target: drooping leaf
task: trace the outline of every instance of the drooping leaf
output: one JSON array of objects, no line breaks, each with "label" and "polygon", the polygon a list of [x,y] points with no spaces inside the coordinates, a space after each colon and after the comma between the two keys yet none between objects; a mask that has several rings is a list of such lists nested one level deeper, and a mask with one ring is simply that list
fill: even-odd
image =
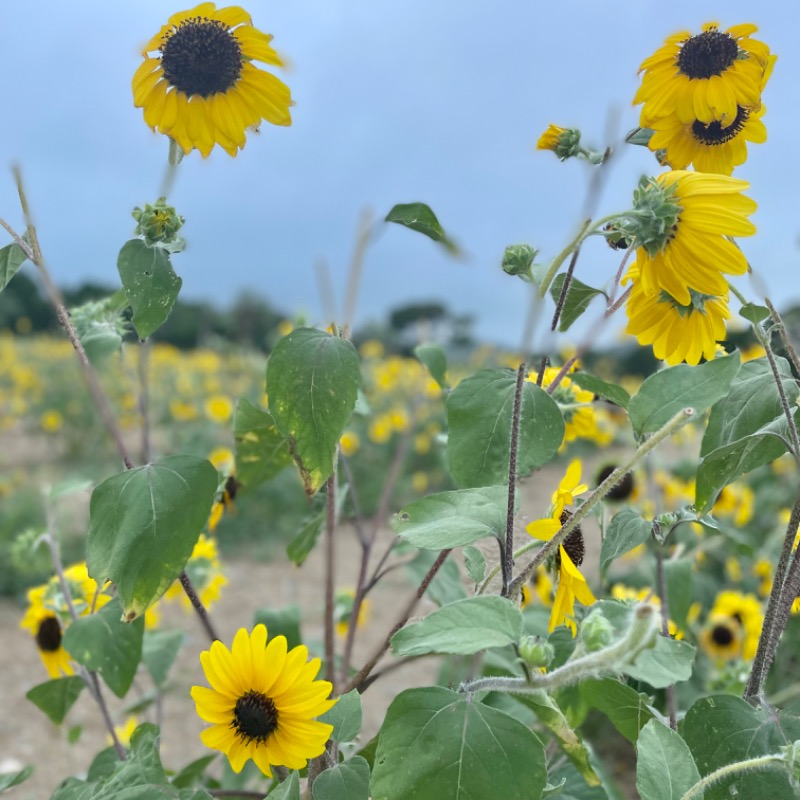
[{"label": "drooping leaf", "polygon": [[26,693],[26,697],[48,716],[56,725],[60,725],[86,685],[83,679],[77,676],[70,676],[50,680],[34,687]]},{"label": "drooping leaf", "polygon": [[672,684],[688,680],[691,676],[696,648],[687,642],[659,635],[655,638],[655,645],[639,654],[634,663],[625,666],[621,669],[625,674],[637,680],[645,682],[656,688],[663,688]]},{"label": "drooping leaf", "polygon": [[649,709],[644,698],[632,688],[612,678],[590,678],[579,683],[577,691],[581,701],[588,708],[594,708],[605,714],[615,727],[628,741],[635,743],[642,728],[654,715]]},{"label": "drooping leaf", "polygon": [[678,733],[655,719],[647,723],[641,731],[636,744],[637,755],[636,784],[640,796],[649,800],[680,800],[701,778],[688,746]]},{"label": "drooping leaf", "polygon": [[293,604],[279,608],[263,608],[255,610],[254,619],[254,625],[263,624],[267,627],[269,638],[281,635],[286,637],[289,650],[302,643],[301,632],[301,617],[300,606]]},{"label": "drooping leaf", "polygon": [[[567,331],[571,326],[586,310],[592,299],[599,295],[607,296],[603,291],[591,287],[572,277],[569,284],[559,320],[558,330],[562,332]],[[567,273],[560,273],[554,279],[549,290],[554,302],[558,303]]]},{"label": "drooping leaf", "polygon": [[610,523],[601,546],[601,570],[605,570],[609,563],[625,553],[646,542],[650,538],[652,529],[652,522],[645,519],[636,511],[632,508],[626,508],[615,514]]},{"label": "drooping leaf", "polygon": [[314,495],[333,472],[337,444],[354,409],[360,382],[360,371],[358,354],[351,342],[315,329],[299,327],[279,341],[271,355],[267,367],[267,386],[272,414],[278,429],[288,442],[290,452],[299,469],[307,494]]},{"label": "drooping leaf", "polygon": [[15,242],[0,248],[0,292],[5,288],[20,268],[27,258],[26,254]]},{"label": "drooping leaf", "polygon": [[522,634],[523,624],[521,612],[510,600],[494,595],[481,595],[457,601],[434,611],[422,620],[405,626],[392,637],[392,649],[395,655],[414,656],[432,653],[459,654],[472,654],[494,647],[501,647],[518,641]]},{"label": "drooping leaf", "polygon": [[238,399],[234,419],[234,435],[236,446],[236,479],[244,486],[251,489],[272,478],[293,462],[286,442],[278,430],[270,413],[256,406],[245,399]]},{"label": "drooping leaf", "polygon": [[131,239],[123,246],[118,256],[117,265],[122,284],[133,312],[132,322],[140,339],[144,340],[159,328],[166,320],[171,312],[182,285],[182,279],[173,271],[168,252],[160,247],[149,247],[142,239]]},{"label": "drooping leaf", "polygon": [[206,460],[191,456],[169,456],[150,464],[123,472],[104,481],[93,492],[90,505],[90,526],[87,550],[87,564],[90,576],[102,585],[108,580],[114,581],[126,620],[138,617],[163,594],[181,573],[206,522],[217,490],[218,478],[216,469]]},{"label": "drooping leaf", "polygon": [[738,351],[730,355],[715,359],[698,366],[680,365],[660,370],[645,380],[636,395],[631,398],[629,412],[632,425],[637,435],[656,432],[684,408],[692,407],[699,415],[727,394],[733,380],[740,368],[740,359]]},{"label": "drooping leaf", "polygon": [[505,535],[508,497],[507,488],[500,486],[487,487],[444,492],[428,496],[412,503],[401,510],[391,521],[392,528],[406,541],[418,548],[439,550],[469,544],[489,536],[499,537]]},{"label": "drooping leaf", "polygon": [[372,800],[472,800],[501,797],[505,800],[539,800],[547,780],[543,746],[535,734],[522,723],[504,713],[458,693],[439,687],[406,690],[394,699],[387,713],[381,730],[371,784]]},{"label": "drooping leaf", "polygon": [[354,756],[347,761],[337,764],[321,773],[313,783],[312,796],[314,800],[369,800],[370,766],[362,756]]},{"label": "drooping leaf", "polygon": [[602,398],[611,402],[627,410],[630,402],[630,396],[626,389],[621,386],[604,381],[597,377],[589,373],[581,371],[577,371],[570,374],[570,378],[576,385],[585,390],[590,391]]},{"label": "drooping leaf", "polygon": [[427,368],[433,378],[442,389],[447,387],[446,375],[447,367],[447,358],[442,348],[437,345],[429,344],[422,344],[414,348],[414,354]]},{"label": "drooping leaf", "polygon": [[469,545],[463,547],[463,551],[465,566],[469,579],[476,584],[484,580],[486,569],[486,561],[483,552],[477,548]]},{"label": "drooping leaf", "polygon": [[297,566],[301,565],[316,545],[326,520],[325,510],[321,509],[310,515],[303,523],[301,528],[286,548],[287,556]]},{"label": "drooping leaf", "polygon": [[18,785],[22,783],[30,777],[34,770],[33,766],[26,766],[21,770],[13,772],[8,772],[0,774],[0,792]]},{"label": "drooping leaf", "polygon": [[446,234],[433,211],[425,203],[396,204],[385,217],[386,222],[396,223],[421,233],[434,241],[439,242],[453,255],[458,255],[458,247]]},{"label": "drooping leaf", "polygon": [[[778,752],[780,747],[800,738],[800,717],[755,708],[740,698],[732,695],[713,695],[699,699],[687,712],[682,729],[683,736],[691,751],[701,776],[705,776],[725,765]],[[747,798],[768,798],[772,800],[796,800],[796,795],[784,770],[771,769],[736,774],[707,789],[703,800],[728,800],[732,797]]]},{"label": "drooping leaf", "polygon": [[758,324],[769,317],[770,313],[767,307],[751,303],[749,303],[742,306],[739,311],[740,316],[754,324]]},{"label": "drooping leaf", "polygon": [[[458,485],[463,488],[508,484],[508,478],[512,417],[516,384],[516,377],[513,371],[505,369],[492,369],[480,371],[460,382],[447,399],[448,432],[447,457],[449,471]],[[563,440],[565,425],[563,416],[555,400],[541,388],[526,379],[522,390],[517,458],[517,476],[523,476],[552,460]]]},{"label": "drooping leaf", "polygon": [[97,612],[79,618],[66,629],[63,639],[63,646],[76,661],[91,670],[99,672],[110,689],[119,697],[124,697],[130,687],[141,659],[144,627],[144,618],[138,619],[131,623],[123,622],[120,602],[115,598]]},{"label": "drooping leaf", "polygon": [[358,691],[354,689],[346,694],[341,696],[333,707],[319,718],[320,721],[333,725],[334,729],[330,738],[337,742],[351,742],[355,740],[361,730],[362,720],[362,712],[361,697]]},{"label": "drooping leaf", "polygon": [[163,686],[166,681],[168,673],[183,643],[185,635],[183,631],[177,630],[152,630],[145,631],[142,648],[142,659],[150,675],[158,686]]}]

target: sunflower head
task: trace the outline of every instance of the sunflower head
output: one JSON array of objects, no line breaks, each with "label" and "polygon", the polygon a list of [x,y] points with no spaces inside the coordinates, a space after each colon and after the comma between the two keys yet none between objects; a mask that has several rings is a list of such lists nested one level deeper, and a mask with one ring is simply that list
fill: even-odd
[{"label": "sunflower head", "polygon": [[143,108],[145,121],[151,128],[169,136],[186,153],[197,148],[205,158],[217,144],[233,156],[245,145],[247,129],[256,129],[262,120],[284,126],[292,124],[289,109],[292,103],[289,89],[278,78],[254,66],[256,61],[282,67],[282,61],[270,44],[272,37],[254,28],[250,15],[238,6],[217,9],[213,2],[203,2],[193,9],[175,14],[147,44],[142,53],[144,60],[133,77],[134,106]]},{"label": "sunflower head", "polygon": [[643,177],[634,191],[634,205],[633,214],[620,225],[625,235],[634,240],[637,247],[643,247],[651,257],[662,251],[677,225],[682,208],[676,201],[677,184],[665,185],[660,179]]},{"label": "sunflower head", "polygon": [[577,129],[566,129],[551,123],[545,131],[541,135],[537,143],[537,149],[542,150],[549,150],[555,153],[559,160],[563,161],[567,159],[578,155],[581,149],[580,146],[581,132]]}]

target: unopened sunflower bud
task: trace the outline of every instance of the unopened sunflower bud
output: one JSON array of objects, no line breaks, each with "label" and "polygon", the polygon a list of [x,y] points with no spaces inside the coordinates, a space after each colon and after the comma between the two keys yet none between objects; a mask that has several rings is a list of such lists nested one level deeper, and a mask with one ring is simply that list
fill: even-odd
[{"label": "unopened sunflower bud", "polygon": [[538,636],[525,636],[518,645],[518,651],[521,658],[531,667],[535,669],[546,668],[551,664],[555,656],[555,648],[547,641]]},{"label": "unopened sunflower bud", "polygon": [[538,250],[527,244],[516,245],[508,246],[505,250],[502,262],[502,268],[507,274],[519,277],[528,282],[533,282],[532,266]]},{"label": "unopened sunflower bud", "polygon": [[608,646],[612,641],[614,637],[614,630],[610,621],[603,615],[601,611],[596,609],[590,612],[583,621],[580,627],[580,637],[585,649],[589,652],[600,650]]},{"label": "unopened sunflower bud", "polygon": [[151,246],[158,244],[171,244],[179,241],[177,234],[184,223],[184,218],[177,213],[174,207],[167,205],[166,200],[163,196],[153,205],[145,204],[144,209],[137,207],[133,210],[132,215],[137,222],[136,234],[142,236],[147,244]]},{"label": "unopened sunflower bud", "polygon": [[580,130],[576,129],[565,129],[551,123],[540,137],[537,143],[537,149],[553,151],[561,161],[578,156],[581,152],[580,142],[581,136]]}]

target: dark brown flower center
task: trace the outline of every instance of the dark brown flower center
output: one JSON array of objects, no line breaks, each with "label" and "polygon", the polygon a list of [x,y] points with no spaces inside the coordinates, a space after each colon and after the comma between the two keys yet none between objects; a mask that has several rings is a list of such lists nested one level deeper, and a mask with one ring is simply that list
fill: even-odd
[{"label": "dark brown flower center", "polygon": [[225,24],[220,21],[197,16],[183,21],[162,38],[161,59],[164,76],[171,85],[189,96],[198,95],[205,97],[218,93],[224,93],[232,87],[240,77],[242,68],[242,52],[238,41]]},{"label": "dark brown flower center", "polygon": [[[573,531],[569,533],[562,543],[565,551],[575,566],[578,567],[582,564],[585,553],[584,541],[581,528],[578,525]],[[562,513],[560,519],[561,525],[564,526],[573,514],[565,509]],[[555,561],[558,570],[561,566],[560,547],[556,554]]]},{"label": "dark brown flower center", "polygon": [[62,637],[61,626],[55,615],[42,620],[36,634],[36,643],[40,650],[44,652],[57,652],[61,646]]},{"label": "dark brown flower center", "polygon": [[713,76],[721,74],[732,65],[739,55],[739,49],[736,40],[727,33],[721,32],[714,27],[698,35],[691,37],[683,43],[677,58],[677,66],[682,73],[691,79],[707,79]]},{"label": "dark brown flower center", "polygon": [[720,624],[715,626],[712,630],[711,635],[711,639],[715,644],[723,647],[731,644],[734,640],[734,635],[729,627]]},{"label": "dark brown flower center", "polygon": [[237,700],[234,710],[231,726],[235,731],[235,736],[241,739],[246,744],[252,741],[265,742],[278,726],[278,712],[272,700],[264,694],[251,690]]},{"label": "dark brown flower center", "polygon": [[739,134],[746,124],[749,114],[749,109],[738,106],[736,119],[728,126],[724,128],[719,120],[706,124],[696,119],[692,126],[692,134],[695,139],[706,146],[712,146],[724,144],[732,140]]},{"label": "dark brown flower center", "polygon": [[[627,472],[616,486],[615,486],[604,496],[609,500],[619,501],[627,499],[632,493],[635,486],[632,472]],[[596,482],[598,486],[604,482],[614,471],[616,468],[613,464],[603,467],[597,476]]]}]

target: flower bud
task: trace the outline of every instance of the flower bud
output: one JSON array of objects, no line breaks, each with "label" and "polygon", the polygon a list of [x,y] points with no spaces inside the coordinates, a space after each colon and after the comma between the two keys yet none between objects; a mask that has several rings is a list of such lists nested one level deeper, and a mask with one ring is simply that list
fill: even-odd
[{"label": "flower bud", "polygon": [[614,630],[612,624],[602,613],[598,608],[591,611],[583,621],[580,627],[580,638],[586,650],[590,652],[602,649],[608,646],[612,641],[614,637]]},{"label": "flower bud", "polygon": [[518,646],[519,656],[531,667],[535,669],[546,668],[551,664],[555,656],[555,649],[548,641],[538,636],[529,635],[524,637],[520,642]]},{"label": "flower bud", "polygon": [[551,123],[546,130],[540,137],[537,143],[537,149],[553,151],[561,161],[580,155],[581,150],[580,144],[581,132],[577,129],[565,129]]},{"label": "flower bud", "polygon": [[508,275],[517,276],[528,282],[533,282],[532,266],[538,250],[527,244],[509,245],[505,250],[502,262],[502,268]]},{"label": "flower bud", "polygon": [[132,215],[137,222],[136,234],[142,236],[148,245],[176,243],[180,241],[177,235],[185,220],[182,216],[178,215],[174,207],[167,205],[166,200],[163,196],[153,205],[145,204],[144,209],[137,207],[133,210]]}]

